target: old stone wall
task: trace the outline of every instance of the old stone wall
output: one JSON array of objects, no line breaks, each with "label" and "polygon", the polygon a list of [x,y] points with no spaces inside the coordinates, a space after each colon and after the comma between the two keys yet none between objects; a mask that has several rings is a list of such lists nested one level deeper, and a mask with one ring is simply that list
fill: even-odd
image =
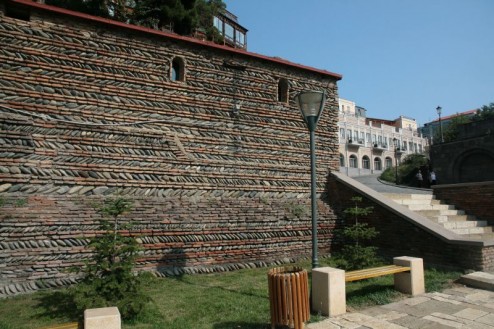
[{"label": "old stone wall", "polygon": [[469,183],[443,185],[433,186],[433,192],[437,199],[443,200],[447,203],[453,204],[467,213],[475,216],[479,219],[488,221],[489,225],[494,225],[494,182]]},{"label": "old stone wall", "polygon": [[[406,220],[398,214],[391,211],[387,208],[368,199],[365,195],[334,177],[330,176],[327,187],[327,199],[330,205],[343,221],[336,221],[336,228],[353,223],[351,218],[344,220],[343,210],[355,206],[351,199],[354,195],[363,197],[362,207],[374,207],[371,215],[359,219],[359,222],[365,222],[380,232],[379,236],[373,241],[373,245],[378,246],[382,256],[390,259],[397,256],[411,256],[423,258],[425,266],[433,266],[489,271],[494,271],[494,246],[484,245],[480,242],[472,243],[446,240]],[[334,249],[339,248],[334,240]]]},{"label": "old stone wall", "polygon": [[[82,262],[88,256],[87,239],[97,233],[95,206],[106,198],[118,195],[134,201],[134,208],[127,218],[136,222],[135,229],[128,233],[138,237],[146,249],[138,261],[141,269],[154,270],[164,275],[218,271],[284,262],[310,256],[310,206],[309,135],[293,98],[301,90],[324,90],[329,98],[317,130],[318,189],[322,192],[328,171],[337,168],[337,75],[287,62],[178,36],[80,15],[25,1],[17,1],[27,8],[25,15],[6,16],[4,3],[0,3],[0,193],[3,205],[0,209],[0,296],[73,282],[75,278],[63,270]],[[335,216],[327,204],[319,202],[321,252],[328,253]],[[281,78],[288,83],[288,101],[278,101],[278,86]],[[179,82],[172,79],[172,67],[177,64]]]},{"label": "old stone wall", "polygon": [[458,126],[458,135],[456,140],[451,142],[435,144],[431,146],[430,156],[432,164],[437,175],[438,184],[449,184],[494,181],[494,172],[492,169],[494,165],[494,133],[492,129],[494,125],[494,118],[489,120],[477,121]]}]

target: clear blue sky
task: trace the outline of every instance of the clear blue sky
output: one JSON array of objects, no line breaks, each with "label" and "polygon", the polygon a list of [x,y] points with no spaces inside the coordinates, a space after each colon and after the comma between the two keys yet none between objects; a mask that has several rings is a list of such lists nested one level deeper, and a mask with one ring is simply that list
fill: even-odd
[{"label": "clear blue sky", "polygon": [[494,0],[224,0],[228,10],[237,16],[241,25],[248,29],[247,39],[249,51],[270,56],[279,56],[290,61],[341,74],[344,78],[339,83],[339,97],[354,101],[367,110],[368,116],[386,119],[394,119],[401,115],[412,117],[420,124],[437,119],[436,106],[441,105],[444,116],[473,109],[494,102]]}]

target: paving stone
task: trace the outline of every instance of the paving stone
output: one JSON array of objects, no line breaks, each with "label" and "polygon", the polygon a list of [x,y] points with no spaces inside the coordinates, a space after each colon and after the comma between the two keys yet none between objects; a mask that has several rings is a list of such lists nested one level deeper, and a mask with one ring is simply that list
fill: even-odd
[{"label": "paving stone", "polygon": [[465,309],[453,314],[454,316],[470,320],[474,320],[488,314],[488,312],[486,312],[470,308],[467,308]]},{"label": "paving stone", "polygon": [[482,323],[494,327],[494,314],[492,313],[491,313],[477,319],[476,318],[476,322]]}]

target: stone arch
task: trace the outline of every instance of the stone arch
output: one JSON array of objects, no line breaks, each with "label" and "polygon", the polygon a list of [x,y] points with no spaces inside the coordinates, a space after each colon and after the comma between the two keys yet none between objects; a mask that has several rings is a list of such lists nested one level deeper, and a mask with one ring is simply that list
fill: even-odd
[{"label": "stone arch", "polygon": [[374,169],[376,170],[380,170],[378,171],[382,170],[382,161],[380,157],[375,157],[374,160]]},{"label": "stone arch", "polygon": [[[455,182],[460,183],[487,181],[494,181],[494,153],[485,149],[477,148],[476,149],[472,149],[462,153],[455,159],[453,169],[453,174]],[[442,179],[439,176],[438,180]]]},{"label": "stone arch", "polygon": [[365,169],[370,169],[370,160],[368,156],[366,155],[365,154],[362,158],[362,168]]},{"label": "stone arch", "polygon": [[170,78],[173,81],[185,81],[185,62],[183,58],[178,56],[173,58],[171,67]]},{"label": "stone arch", "polygon": [[350,155],[349,160],[349,167],[354,168],[358,168],[358,158],[355,154],[351,154],[353,155]]}]

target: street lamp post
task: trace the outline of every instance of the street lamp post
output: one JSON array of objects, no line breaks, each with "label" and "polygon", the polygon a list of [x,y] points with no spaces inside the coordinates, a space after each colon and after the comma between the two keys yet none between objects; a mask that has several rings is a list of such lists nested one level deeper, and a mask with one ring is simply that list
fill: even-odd
[{"label": "street lamp post", "polygon": [[399,150],[398,144],[399,140],[397,138],[393,138],[394,145],[395,161],[395,184],[398,185],[398,148]]},{"label": "street lamp post", "polygon": [[445,142],[444,141],[442,129],[442,125],[441,116],[442,109],[441,106],[437,106],[436,110],[439,117],[440,133],[441,139],[441,143]]},{"label": "street lamp post", "polygon": [[311,173],[311,199],[312,221],[312,268],[316,268],[319,266],[317,252],[317,206],[316,183],[316,167],[315,144],[315,130],[318,122],[323,110],[326,97],[325,92],[321,91],[303,91],[296,96],[296,100],[299,106],[303,118],[310,133],[310,151]]}]

